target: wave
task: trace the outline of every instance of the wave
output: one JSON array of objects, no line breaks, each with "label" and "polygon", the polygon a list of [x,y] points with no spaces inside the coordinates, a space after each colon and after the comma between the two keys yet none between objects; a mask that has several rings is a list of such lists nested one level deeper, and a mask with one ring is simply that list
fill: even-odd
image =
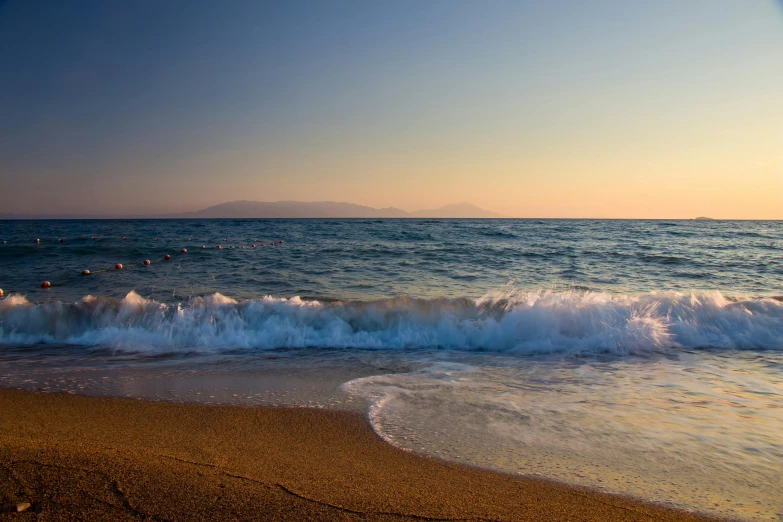
[{"label": "wave", "polygon": [[40,343],[66,345],[107,346],[130,351],[216,351],[240,348],[258,349],[323,347],[388,349],[405,348],[435,348],[527,354],[555,353],[572,354],[641,354],[679,349],[721,348],[783,350],[783,302],[773,299],[731,300],[717,291],[692,293],[656,292],[637,295],[619,295],[587,291],[520,291],[508,289],[476,299],[419,299],[400,297],[365,302],[271,297],[240,301],[218,294],[194,298],[178,304],[168,304],[144,298],[132,291],[123,299],[87,296],[75,303],[53,302],[34,304],[21,295],[11,295],[0,301],[0,345],[30,345]]}]

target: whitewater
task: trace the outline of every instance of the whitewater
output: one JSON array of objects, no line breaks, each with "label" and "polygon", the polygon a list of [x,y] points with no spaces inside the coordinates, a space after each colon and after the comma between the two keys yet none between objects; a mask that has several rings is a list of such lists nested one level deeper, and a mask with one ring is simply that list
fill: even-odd
[{"label": "whitewater", "polygon": [[664,353],[674,348],[687,349],[783,350],[783,302],[775,299],[730,300],[717,291],[686,294],[674,292],[649,293],[635,296],[579,291],[537,291],[490,295],[477,299],[418,299],[403,297],[363,302],[320,301],[316,299],[266,297],[239,301],[218,293],[171,305],[143,298],[132,290],[122,299],[87,296],[74,303],[52,302],[33,304],[23,295],[13,295],[0,302],[0,344],[31,345],[42,343],[111,347],[128,351],[153,351],[298,348],[433,348],[526,355],[548,353],[580,355]]},{"label": "whitewater", "polygon": [[783,223],[777,222],[541,220],[120,220],[112,221],[3,221],[0,233],[0,343],[0,387],[221,404],[280,405],[354,409],[365,412],[377,435],[398,447],[443,459],[523,475],[534,475],[747,520],[783,520]]}]

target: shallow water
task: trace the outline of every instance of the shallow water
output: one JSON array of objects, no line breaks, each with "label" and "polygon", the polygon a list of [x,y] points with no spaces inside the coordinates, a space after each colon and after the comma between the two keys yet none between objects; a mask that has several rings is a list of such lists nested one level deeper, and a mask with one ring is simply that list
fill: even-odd
[{"label": "shallow water", "polygon": [[[744,519],[783,521],[783,301],[783,222],[756,222],[505,220],[219,220],[211,221],[90,221],[2,222],[0,236],[0,286],[7,294],[0,302],[0,386],[219,404],[271,404],[367,410],[374,429],[394,445],[443,458],[515,473],[539,475]],[[39,289],[40,280],[51,280],[52,289]],[[127,268],[97,272],[120,262]]]}]

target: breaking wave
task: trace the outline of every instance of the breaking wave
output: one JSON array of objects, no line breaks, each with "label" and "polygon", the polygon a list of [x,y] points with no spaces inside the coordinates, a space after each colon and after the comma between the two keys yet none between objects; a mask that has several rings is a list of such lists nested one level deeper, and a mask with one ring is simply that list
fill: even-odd
[{"label": "breaking wave", "polygon": [[637,295],[617,295],[599,292],[509,291],[476,299],[442,299],[428,300],[399,297],[363,302],[266,297],[241,302],[217,293],[173,305],[144,298],[132,291],[123,299],[87,296],[74,303],[56,302],[33,304],[21,295],[11,295],[0,301],[0,344],[21,346],[41,343],[65,345],[106,346],[132,351],[154,351],[297,348],[434,348],[526,354],[556,353],[571,354],[641,354],[671,350],[708,348],[783,350],[783,303],[773,299],[732,300],[717,291],[692,293],[656,292]]}]

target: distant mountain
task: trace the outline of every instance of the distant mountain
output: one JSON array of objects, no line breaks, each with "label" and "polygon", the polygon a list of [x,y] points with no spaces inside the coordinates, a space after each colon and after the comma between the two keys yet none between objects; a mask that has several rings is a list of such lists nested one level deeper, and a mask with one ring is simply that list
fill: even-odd
[{"label": "distant mountain", "polygon": [[464,201],[463,203],[453,204],[430,210],[422,210],[409,213],[407,217],[428,218],[501,218],[506,216],[485,210]]},{"label": "distant mountain", "polygon": [[392,207],[378,209],[371,207],[342,202],[298,202],[294,201],[264,202],[242,200],[220,204],[197,211],[163,216],[170,218],[431,218],[491,218],[504,217],[499,214],[487,211],[468,203],[449,205],[437,209],[408,212]]},{"label": "distant mountain", "polygon": [[396,217],[406,217],[407,213],[399,209],[393,208],[377,209],[365,206],[341,202],[304,202],[288,201],[270,202],[248,201],[243,200],[219,204],[197,211],[165,216],[179,218],[327,218],[334,217],[357,218]]}]

